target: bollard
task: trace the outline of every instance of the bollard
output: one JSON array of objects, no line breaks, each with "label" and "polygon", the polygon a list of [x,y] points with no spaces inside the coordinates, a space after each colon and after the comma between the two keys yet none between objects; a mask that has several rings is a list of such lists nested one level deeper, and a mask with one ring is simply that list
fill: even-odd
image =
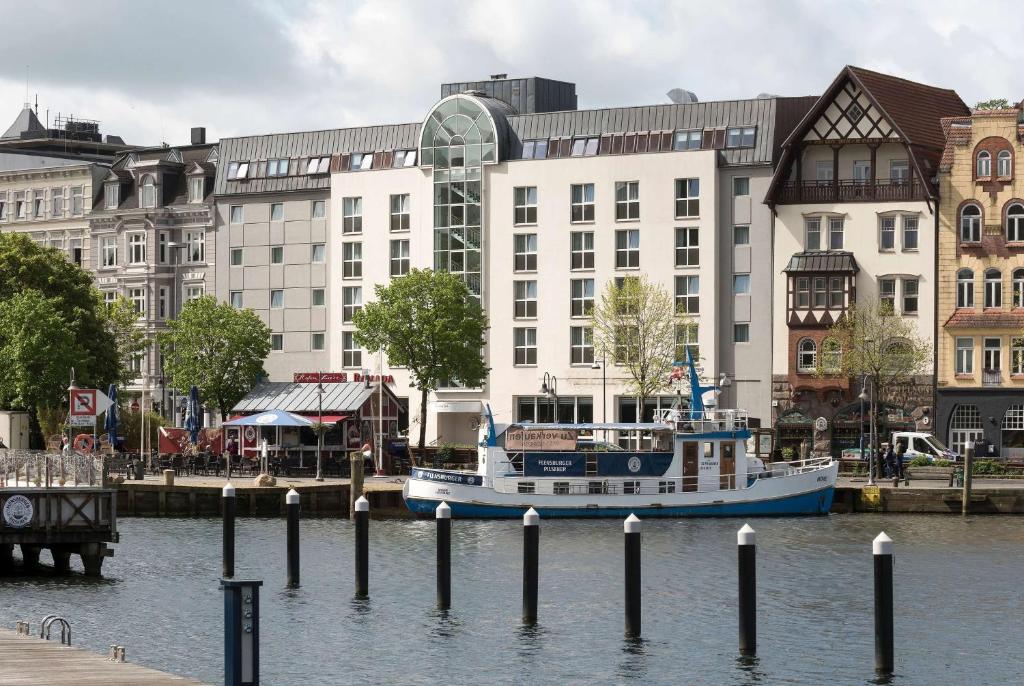
[{"label": "bollard", "polygon": [[632,513],[624,522],[625,556],[625,636],[632,638],[639,638],[641,634],[641,520]]},{"label": "bollard", "polygon": [[355,584],[357,597],[368,597],[368,541],[369,519],[369,503],[367,499],[361,496],[356,501],[354,505],[355,509],[354,515],[355,525]]},{"label": "bollard", "polygon": [[259,684],[259,588],[263,582],[258,580],[221,580],[220,584],[224,592],[224,655],[225,659],[224,682],[226,686],[255,686]]},{"label": "bollard", "polygon": [[523,534],[524,538],[523,561],[523,600],[522,615],[524,623],[533,624],[537,622],[539,566],[539,530],[540,518],[536,510],[531,507],[523,516]]},{"label": "bollard", "polygon": [[873,541],[874,576],[875,630],[875,666],[876,672],[884,674],[892,673],[894,667],[893,596],[893,540],[882,531]]},{"label": "bollard", "polygon": [[739,616],[739,649],[742,656],[756,656],[756,535],[754,529],[746,524],[737,532],[738,560],[738,594]]},{"label": "bollard", "polygon": [[222,567],[222,575],[225,579],[234,577],[236,495],[234,486],[229,482],[222,489],[223,516]]},{"label": "bollard", "polygon": [[437,601],[439,609],[444,610],[450,609],[451,603],[451,508],[443,501],[436,509],[437,565]]},{"label": "bollard", "polygon": [[300,497],[297,491],[290,489],[286,495],[287,523],[287,587],[294,588],[300,586],[300,567],[299,530],[299,517]]}]

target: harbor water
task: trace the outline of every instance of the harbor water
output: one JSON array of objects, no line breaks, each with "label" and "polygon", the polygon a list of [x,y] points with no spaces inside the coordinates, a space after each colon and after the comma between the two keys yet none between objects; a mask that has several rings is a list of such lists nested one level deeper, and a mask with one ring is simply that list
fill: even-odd
[{"label": "harbor water", "polygon": [[[370,535],[370,599],[353,600],[353,527],[348,520],[309,519],[301,521],[302,588],[285,590],[285,519],[238,519],[235,578],[261,578],[261,675],[263,684],[618,684],[1024,684],[1021,571],[1024,558],[1024,518],[971,516],[859,515],[751,520],[758,537],[758,659],[748,664],[737,660],[736,536],[741,520],[650,520],[643,523],[643,640],[623,639],[623,534],[620,520],[541,522],[538,626],[521,626],[522,525],[515,521],[453,521],[452,611],[443,615],[434,609],[434,521],[372,521]],[[223,601],[219,586],[221,525],[218,519],[122,519],[116,556],[104,562],[104,577],[8,577],[0,579],[0,623],[8,628],[55,612],[71,621],[76,645],[106,654],[109,644],[125,645],[130,661],[216,684],[223,683]],[[896,673],[888,680],[873,675],[872,539],[883,529],[895,540]]]}]

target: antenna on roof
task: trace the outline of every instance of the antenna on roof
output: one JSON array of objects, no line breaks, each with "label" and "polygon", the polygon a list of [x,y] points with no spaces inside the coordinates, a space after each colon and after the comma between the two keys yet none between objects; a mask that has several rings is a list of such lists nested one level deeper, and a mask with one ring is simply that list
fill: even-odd
[{"label": "antenna on roof", "polygon": [[38,95],[36,92],[35,97],[35,113],[38,118]]}]

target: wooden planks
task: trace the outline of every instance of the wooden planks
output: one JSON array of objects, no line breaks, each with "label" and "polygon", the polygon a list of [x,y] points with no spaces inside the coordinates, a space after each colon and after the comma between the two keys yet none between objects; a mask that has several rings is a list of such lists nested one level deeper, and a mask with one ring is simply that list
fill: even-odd
[{"label": "wooden planks", "polygon": [[109,661],[104,657],[78,648],[62,646],[57,639],[48,641],[30,636],[20,636],[6,629],[0,629],[0,686],[44,685],[109,686],[165,686],[202,685],[198,681],[161,672],[129,663],[117,663]]}]

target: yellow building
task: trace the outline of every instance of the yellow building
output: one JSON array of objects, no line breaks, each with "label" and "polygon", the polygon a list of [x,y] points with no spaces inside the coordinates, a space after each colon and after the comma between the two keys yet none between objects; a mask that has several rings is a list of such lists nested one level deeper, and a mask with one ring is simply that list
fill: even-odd
[{"label": "yellow building", "polygon": [[937,354],[937,404],[935,433],[948,440],[951,448],[962,452],[968,441],[980,441],[978,455],[999,455],[1005,458],[1024,458],[1024,178],[1024,161],[1024,111],[1021,104],[1009,108],[973,111],[971,116],[943,119],[946,145],[939,171],[940,197],[938,241]]}]

